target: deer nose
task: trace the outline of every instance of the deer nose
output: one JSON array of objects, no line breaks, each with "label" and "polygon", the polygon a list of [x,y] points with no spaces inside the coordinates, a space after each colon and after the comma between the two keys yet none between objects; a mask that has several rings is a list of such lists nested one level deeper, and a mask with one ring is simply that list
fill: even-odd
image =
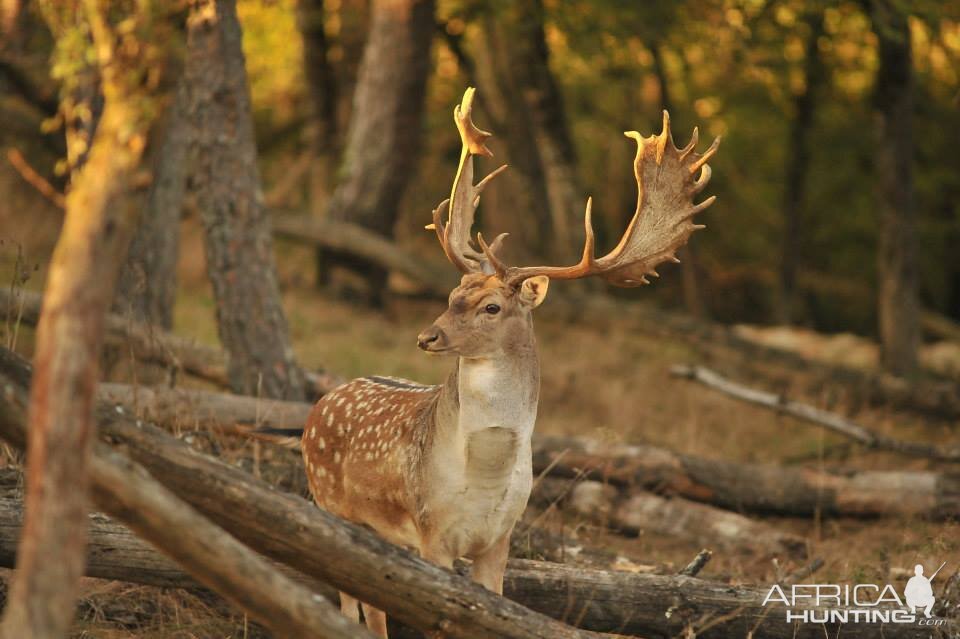
[{"label": "deer nose", "polygon": [[417,339],[418,347],[424,350],[430,350],[431,346],[439,341],[442,334],[442,332],[437,326],[432,326],[420,334]]}]

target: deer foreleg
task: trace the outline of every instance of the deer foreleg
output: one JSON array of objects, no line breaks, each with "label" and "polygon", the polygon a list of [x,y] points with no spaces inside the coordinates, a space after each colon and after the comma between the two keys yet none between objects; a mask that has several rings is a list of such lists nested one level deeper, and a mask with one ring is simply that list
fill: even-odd
[{"label": "deer foreleg", "polygon": [[506,533],[485,552],[474,559],[472,570],[472,579],[495,593],[502,595],[504,574],[509,552],[511,530]]}]

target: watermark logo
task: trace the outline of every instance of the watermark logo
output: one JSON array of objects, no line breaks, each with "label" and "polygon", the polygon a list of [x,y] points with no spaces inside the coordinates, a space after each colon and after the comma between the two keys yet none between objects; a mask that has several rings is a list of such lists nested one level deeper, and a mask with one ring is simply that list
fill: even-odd
[{"label": "watermark logo", "polygon": [[931,583],[946,563],[945,561],[934,573],[929,579],[924,576],[924,569],[922,565],[916,564],[914,571],[914,576],[909,579],[904,591],[904,596],[906,600],[906,604],[910,609],[911,613],[915,614],[917,608],[921,608],[926,618],[931,618],[931,614],[935,601]]},{"label": "watermark logo", "polygon": [[789,623],[890,623],[935,626],[944,624],[944,620],[933,617],[932,612],[936,599],[933,591],[932,582],[946,563],[945,561],[929,578],[924,575],[924,566],[917,564],[914,569],[914,576],[909,579],[903,591],[903,598],[892,584],[796,584],[786,587],[775,585],[771,587],[763,602],[763,606],[780,603],[786,607],[785,620]]}]

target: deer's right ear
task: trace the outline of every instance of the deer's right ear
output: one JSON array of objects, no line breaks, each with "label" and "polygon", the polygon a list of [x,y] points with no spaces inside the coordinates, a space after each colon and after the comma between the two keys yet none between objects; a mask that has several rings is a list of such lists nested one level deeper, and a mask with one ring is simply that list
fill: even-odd
[{"label": "deer's right ear", "polygon": [[520,300],[531,308],[535,308],[541,304],[546,296],[549,285],[549,277],[541,275],[528,278],[522,282],[519,293]]}]

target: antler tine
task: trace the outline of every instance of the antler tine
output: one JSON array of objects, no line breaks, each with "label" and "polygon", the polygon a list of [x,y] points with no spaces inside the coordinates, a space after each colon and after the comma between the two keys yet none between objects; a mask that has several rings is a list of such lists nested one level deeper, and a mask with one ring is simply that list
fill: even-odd
[{"label": "antler tine", "polygon": [[699,141],[699,131],[698,127],[694,127],[690,142],[682,149],[680,151],[680,157],[681,161],[686,158],[689,153],[695,149]]},{"label": "antler tine", "polygon": [[508,233],[503,233],[498,236],[491,245],[487,245],[481,233],[477,232],[477,241],[483,253],[487,263],[492,268],[493,272],[488,274],[496,274],[503,279],[510,268],[497,257],[496,252],[502,244],[503,240],[507,237]]},{"label": "antler tine", "polygon": [[544,266],[508,268],[505,280],[515,285],[529,277],[545,275],[553,279],[574,279],[597,274],[615,286],[634,286],[649,283],[647,276],[659,276],[655,267],[666,261],[678,262],[675,253],[701,225],[692,223],[691,217],[709,207],[716,199],[712,196],[697,204],[692,199],[707,186],[712,173],[707,161],[716,153],[720,139],[716,139],[706,152],[701,155],[694,152],[699,136],[695,128],[690,143],[682,150],[677,149],[672,138],[669,115],[665,110],[662,133],[645,139],[636,131],[625,132],[626,136],[636,141],[637,147],[634,169],[638,187],[638,199],[636,211],[618,245],[603,257],[594,258],[594,235],[591,222],[592,200],[588,200],[585,216],[585,242],[583,255],[579,263],[566,267]]},{"label": "antler tine", "polygon": [[[484,265],[489,259],[485,254],[476,250],[470,243],[471,229],[481,193],[491,180],[508,168],[505,164],[489,174],[477,184],[473,184],[474,167],[473,155],[492,157],[492,153],[484,144],[491,134],[476,127],[472,120],[472,106],[475,89],[470,87],[465,91],[461,103],[454,108],[454,119],[461,138],[462,146],[459,164],[449,198],[433,211],[433,223],[426,228],[435,230],[444,252],[450,261],[463,273],[485,271]],[[448,213],[446,223],[441,220],[444,212]]]}]

